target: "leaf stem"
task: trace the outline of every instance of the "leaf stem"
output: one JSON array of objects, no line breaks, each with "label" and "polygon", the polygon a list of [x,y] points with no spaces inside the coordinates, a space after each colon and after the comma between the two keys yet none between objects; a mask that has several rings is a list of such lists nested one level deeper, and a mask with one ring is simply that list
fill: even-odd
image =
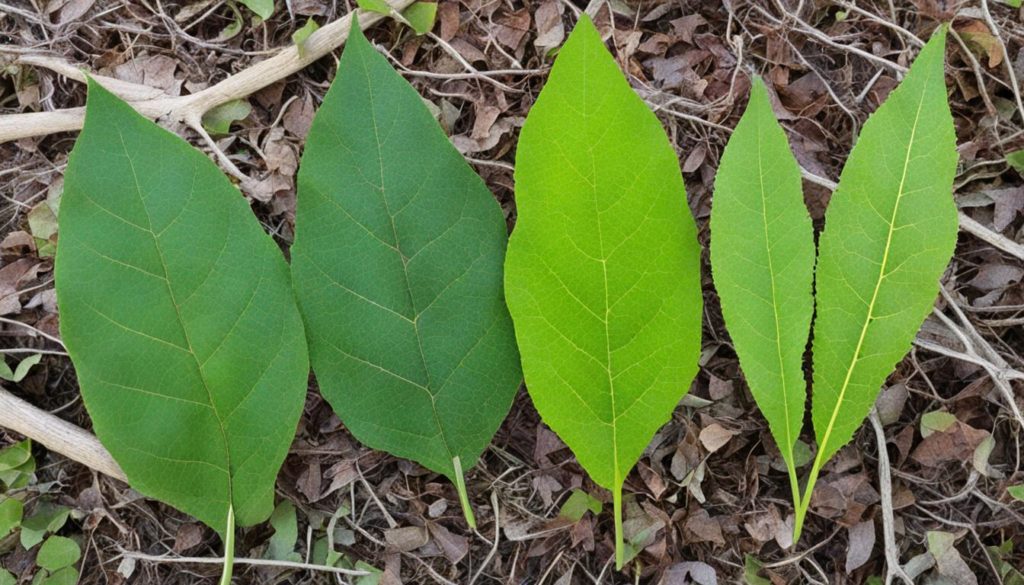
[{"label": "leaf stem", "polygon": [[232,576],[233,574],[235,539],[235,522],[233,509],[233,505],[229,504],[224,544],[225,548],[223,570],[219,585],[231,585]]},{"label": "leaf stem", "polygon": [[795,547],[799,540],[813,491],[820,472],[821,467],[824,463],[822,456],[824,451],[820,446],[815,457],[802,498],[796,504],[794,524],[793,545]]},{"label": "leaf stem", "polygon": [[464,478],[460,457],[456,455],[452,460],[455,473],[455,482],[463,512],[468,525],[472,530],[476,530],[477,526],[474,514],[469,500]]},{"label": "leaf stem", "polygon": [[613,491],[613,509],[615,529],[615,550],[616,570],[621,570],[624,564],[624,544],[622,514],[622,489],[621,484],[617,489]]}]

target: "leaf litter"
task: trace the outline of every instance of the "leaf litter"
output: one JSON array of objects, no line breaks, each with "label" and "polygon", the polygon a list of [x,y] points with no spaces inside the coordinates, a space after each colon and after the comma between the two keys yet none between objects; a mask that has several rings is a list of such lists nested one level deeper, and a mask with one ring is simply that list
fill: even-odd
[{"label": "leaf litter", "polygon": [[[1008,51],[998,51],[978,5],[921,0],[912,8],[875,0],[846,11],[841,4],[793,4],[756,0],[746,3],[617,3],[596,13],[636,91],[655,109],[684,162],[687,191],[705,247],[712,180],[725,143],[745,104],[751,68],[768,80],[769,97],[803,169],[834,182],[863,122],[901,77],[878,58],[906,67],[917,52],[906,31],[924,40],[940,19],[962,12],[953,25],[965,42],[949,41],[947,77],[961,157],[955,193],[962,212],[1013,241],[1024,237],[1022,177],[1006,156],[1024,148],[1005,62],[1018,63],[1023,29],[1017,11],[1001,2],[987,3]],[[522,394],[468,482],[480,525],[479,536],[466,530],[450,482],[413,464],[370,451],[352,439],[322,399],[311,393],[277,488],[279,499],[295,503],[299,536],[296,551],[326,561],[330,535],[335,551],[384,571],[381,583],[469,582],[518,578],[570,584],[595,582],[612,551],[611,495],[593,485]],[[823,470],[822,489],[805,529],[817,546],[795,562],[786,548],[791,519],[785,467],[739,371],[716,300],[707,288],[704,353],[690,399],[655,437],[624,489],[637,503],[626,510],[638,529],[639,582],[675,584],[716,582],[822,582],[822,571],[857,584],[885,573],[878,483],[878,445],[868,427]],[[919,346],[897,368],[879,402],[894,479],[893,502],[900,559],[924,578],[976,582],[1012,582],[1012,568],[1024,566],[1023,510],[1008,489],[1024,482],[1013,439],[1020,430],[995,382],[983,366]],[[501,204],[510,225],[515,221],[511,167],[521,122],[543,84],[558,37],[573,27],[576,11],[564,2],[500,3],[440,2],[436,32],[478,71],[522,69],[522,74],[472,76],[440,45],[386,23],[372,29],[372,40],[411,69],[407,78],[430,103]],[[211,2],[188,15],[176,4],[71,1],[49,5],[43,13],[0,10],[0,35],[23,50],[46,51],[102,74],[145,83],[166,94],[191,93],[266,57],[268,51],[288,44],[310,15],[329,23],[345,11],[342,4],[305,0],[280,5],[261,23],[246,9]],[[107,560],[142,543],[158,554],[180,542],[188,556],[216,556],[219,544],[214,534],[186,517],[39,448],[40,467],[25,517],[60,503],[77,509],[60,534],[91,537],[97,546],[84,550],[82,582],[187,582],[177,565]],[[31,229],[28,214],[58,188],[72,140],[65,134],[0,144],[1,305],[4,349],[62,351],[42,334],[58,335],[51,263]],[[285,248],[293,238],[294,185],[288,182],[311,118],[334,74],[334,59],[325,59],[251,97],[253,111],[217,143],[245,174],[266,184],[247,194],[265,229]],[[938,309],[992,350],[983,360],[1007,371],[1024,370],[1024,292],[1020,285],[1024,261],[962,231]],[[84,105],[84,86],[3,53],[0,114]],[[10,391],[85,428],[89,426],[67,358],[48,355]],[[576,490],[589,494],[605,507],[567,526],[547,525]],[[959,352],[968,349],[944,321],[932,316],[919,338]],[[429,542],[406,553],[387,546],[386,531],[407,527],[425,529]],[[265,524],[239,536],[240,555],[261,556],[274,532]],[[830,191],[805,179],[805,201],[819,230]],[[18,546],[0,551],[2,565],[31,578],[32,559]],[[923,436],[922,418],[939,410],[956,417],[952,425]],[[239,568],[240,577],[256,583],[273,578],[272,570]],[[715,451],[701,439],[719,435],[718,427],[735,433]],[[197,564],[188,572],[213,583],[217,571]],[[0,430],[4,446],[21,438]],[[1010,381],[1019,402],[1021,381]],[[605,572],[602,583],[620,582]]]}]

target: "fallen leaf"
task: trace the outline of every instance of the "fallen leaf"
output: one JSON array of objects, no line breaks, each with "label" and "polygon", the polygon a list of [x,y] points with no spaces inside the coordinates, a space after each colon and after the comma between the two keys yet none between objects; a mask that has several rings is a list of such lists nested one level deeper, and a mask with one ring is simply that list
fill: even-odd
[{"label": "fallen leaf", "polygon": [[874,523],[871,519],[858,523],[848,528],[848,547],[845,565],[845,572],[849,574],[866,563],[870,559],[876,540],[876,535]]},{"label": "fallen leaf", "polygon": [[724,446],[732,437],[736,435],[736,431],[728,430],[717,423],[713,423],[701,430],[699,437],[702,444],[709,453],[714,453]]}]

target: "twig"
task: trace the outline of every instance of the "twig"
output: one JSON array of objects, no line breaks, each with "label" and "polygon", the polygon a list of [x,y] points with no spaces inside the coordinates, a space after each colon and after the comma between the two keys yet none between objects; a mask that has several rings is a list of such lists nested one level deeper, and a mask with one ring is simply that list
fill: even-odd
[{"label": "twig", "polygon": [[[354,13],[349,13],[313,33],[304,44],[302,55],[294,45],[283,48],[275,55],[194,94],[182,96],[138,99],[137,87],[126,92],[124,83],[109,84],[109,79],[97,78],[98,82],[125,99],[141,114],[151,119],[185,123],[192,126],[207,112],[218,105],[247,96],[302,69],[345,43]],[[55,111],[0,116],[0,143],[25,138],[81,129],[84,119],[84,108],[72,108]],[[36,58],[35,64],[49,68],[80,81],[84,76],[80,73],[71,77],[68,63],[57,60]],[[376,12],[359,11],[359,24],[364,30],[386,17]],[[414,0],[389,0],[394,11],[400,11],[411,4]]]},{"label": "twig", "polygon": [[886,585],[890,584],[895,575],[907,585],[913,585],[913,581],[904,571],[899,559],[899,550],[895,540],[891,469],[888,456],[886,441],[883,428],[876,409],[872,407],[869,418],[875,433],[878,451],[878,476],[883,525],[883,537],[886,561]]},{"label": "twig", "polygon": [[500,542],[500,511],[498,499],[496,491],[492,490],[491,495],[491,502],[495,520],[495,534],[491,549],[484,560],[467,585],[473,585],[485,570],[496,553]]},{"label": "twig", "polygon": [[25,436],[43,445],[52,451],[59,453],[90,468],[127,483],[126,475],[117,463],[95,436],[80,428],[40,409],[18,398],[4,389],[0,387],[0,426]]},{"label": "twig", "polygon": [[1010,82],[1010,88],[1013,93],[1019,115],[1024,116],[1024,106],[1015,73],[1013,62],[1010,58],[1007,48],[1000,34],[1000,31],[993,18],[989,9],[989,5],[987,0],[981,0],[981,6],[984,19],[987,25],[998,44],[1004,57],[1003,62],[1008,74]]},{"label": "twig", "polygon": [[[360,570],[290,561],[268,559],[242,558],[235,557],[234,565],[247,565],[262,566],[324,572],[353,576],[368,576],[369,572]],[[223,564],[225,559],[221,557],[182,557],[162,555],[153,555],[128,551],[122,551],[124,557],[151,562],[164,563],[207,564]]]}]

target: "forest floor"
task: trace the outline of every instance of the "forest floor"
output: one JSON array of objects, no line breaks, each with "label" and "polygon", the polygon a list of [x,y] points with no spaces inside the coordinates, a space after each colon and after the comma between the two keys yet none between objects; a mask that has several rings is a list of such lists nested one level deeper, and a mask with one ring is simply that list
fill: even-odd
[{"label": "forest floor", "polygon": [[[1021,411],[1024,400],[1024,161],[1009,155],[1024,148],[1024,120],[1016,81],[1024,78],[1024,28],[1021,10],[1002,2],[939,0],[689,0],[615,1],[589,7],[635,89],[656,111],[678,151],[689,200],[706,251],[712,181],[724,146],[744,107],[753,72],[767,80],[796,157],[812,179],[805,182],[806,201],[817,228],[859,128],[884,99],[939,22],[953,22],[946,75],[961,155],[954,195],[963,215],[981,225],[962,232],[939,299],[909,355],[898,366],[877,404],[882,438],[869,422],[824,470],[801,542],[792,547],[789,485],[783,463],[745,384],[725,330],[704,253],[705,313],[702,364],[689,396],[655,438],[627,482],[626,534],[642,551],[623,573],[614,572],[611,505],[598,515],[562,507],[577,489],[608,503],[610,495],[592,484],[567,448],[541,422],[524,389],[468,482],[479,531],[466,528],[453,486],[444,478],[356,443],[312,386],[295,441],[277,483],[278,497],[295,508],[298,559],[317,559],[329,533],[344,557],[383,570],[379,583],[535,584],[646,583],[872,583],[886,580],[885,531],[895,534],[890,552],[924,583],[1023,583],[1024,509],[1006,488],[1023,483]],[[195,92],[275,53],[309,17],[324,25],[351,11],[348,1],[280,0],[266,22],[233,0],[0,0],[0,116],[84,105],[85,85],[30,62],[39,56],[64,59],[91,72],[146,85],[172,97]],[[441,0],[433,35],[420,37],[392,20],[373,26],[368,36],[436,109],[441,123],[499,200],[514,226],[513,165],[518,132],[549,71],[552,55],[586,5],[568,0]],[[51,351],[19,384],[4,384],[15,395],[89,429],[70,360],[39,332],[59,336],[51,245],[60,233],[49,210],[62,191],[62,174],[77,133],[65,132],[0,144],[0,346],[11,366],[29,350]],[[72,509],[60,532],[83,542],[82,583],[215,583],[219,567],[130,558],[130,553],[211,558],[222,554],[217,533],[170,508],[140,497],[123,484],[37,446],[27,511],[51,502]],[[305,133],[335,71],[337,52],[250,96],[251,111],[216,142],[245,176],[253,211],[285,251],[292,240],[295,200],[294,176]],[[330,583],[337,577],[315,572],[238,566],[238,583]],[[0,565],[29,582],[34,572],[34,553],[0,534]],[[239,531],[238,556],[264,556],[274,529],[267,524]],[[0,428],[0,448],[22,438]],[[892,475],[891,495],[880,490],[881,471]],[[194,145],[210,150],[193,131],[179,129]],[[882,512],[887,498],[895,511],[889,523]]]}]

